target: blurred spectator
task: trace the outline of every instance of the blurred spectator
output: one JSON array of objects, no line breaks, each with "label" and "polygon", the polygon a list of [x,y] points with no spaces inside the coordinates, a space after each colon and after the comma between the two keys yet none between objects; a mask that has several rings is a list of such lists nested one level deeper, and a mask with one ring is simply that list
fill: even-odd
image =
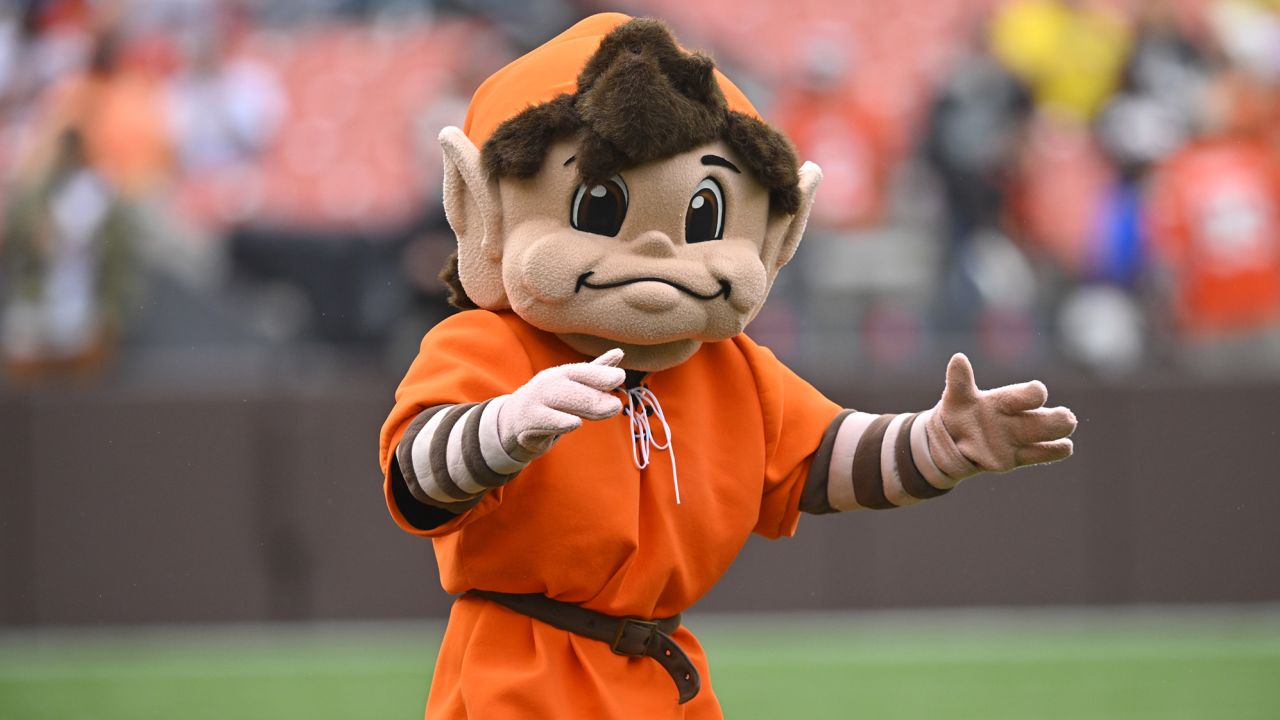
[{"label": "blurred spectator", "polygon": [[186,61],[169,83],[168,109],[179,177],[178,201],[185,220],[194,224],[196,229],[219,231],[246,218],[259,201],[260,190],[255,166],[278,133],[287,109],[284,91],[276,73],[266,63],[236,54],[221,28],[217,26],[191,29],[184,46]]},{"label": "blurred spectator", "polygon": [[1254,76],[1265,83],[1273,85],[1280,83],[1280,5],[1274,0],[1217,0],[1210,4],[1208,16],[1222,49],[1233,65]]},{"label": "blurred spectator", "polygon": [[187,174],[215,171],[253,159],[271,139],[279,126],[285,108],[282,90],[273,72],[263,64],[247,58],[227,58],[213,36],[194,38],[189,62],[170,84],[170,115],[179,168]]},{"label": "blurred spectator", "polygon": [[975,244],[980,236],[986,238],[984,247],[1003,241],[995,238],[1001,231],[1005,197],[1009,188],[1031,105],[1030,95],[1024,85],[992,56],[980,36],[968,52],[956,61],[934,99],[927,118],[924,142],[925,156],[941,184],[946,211],[943,291],[940,295],[941,323],[945,330],[972,330],[983,299],[980,286],[984,281],[973,274],[983,270]]},{"label": "blurred spectator", "polygon": [[1122,16],[1108,6],[1086,0],[1013,0],[1003,6],[994,18],[991,31],[994,51],[1003,62],[1029,84],[1038,104],[1050,113],[1078,120],[1089,120],[1100,109],[1117,84],[1128,46],[1128,33]]},{"label": "blurred spectator", "polygon": [[4,4],[10,14],[6,17],[12,22],[13,52],[13,64],[4,90],[8,100],[24,103],[49,86],[80,70],[87,60],[91,49],[90,29],[92,13],[88,0],[22,0]]},{"label": "blurred spectator", "polygon": [[793,142],[802,158],[816,162],[823,168],[823,202],[813,206],[812,221],[825,228],[850,228],[882,220],[889,172],[887,137],[876,116],[867,109],[848,81],[847,53],[829,43],[819,43],[812,48],[806,72],[793,83],[782,87],[776,100],[775,121]]},{"label": "blurred spectator", "polygon": [[50,137],[59,137],[68,127],[82,134],[86,160],[121,194],[136,197],[148,193],[169,176],[171,163],[168,122],[162,84],[151,68],[125,63],[120,36],[114,31],[105,31],[98,37],[87,69],[62,81],[50,90],[41,124]]},{"label": "blurred spectator", "polygon": [[24,183],[9,197],[3,248],[5,291],[3,334],[4,355],[12,375],[24,377],[94,369],[104,361],[120,329],[130,280],[130,230],[112,189],[86,161],[84,141],[76,130],[66,130],[61,134],[48,166]]},{"label": "blurred spectator", "polygon": [[1138,293],[1150,261],[1150,240],[1147,235],[1145,179],[1152,166],[1186,143],[1198,122],[1208,75],[1204,53],[1178,25],[1169,0],[1146,0],[1139,8],[1132,45],[1116,92],[1106,103],[1094,126],[1099,146],[1115,171],[1097,194],[1095,230],[1087,240],[1080,265],[1082,286],[1069,292],[1059,307],[1064,352],[1071,358],[1098,372],[1113,374],[1134,370],[1148,352],[1149,325],[1144,321]]},{"label": "blurred spectator", "polygon": [[1036,115],[1029,124],[1026,141],[1019,155],[1019,183],[1011,194],[1021,239],[1038,254],[1050,261],[1064,276],[1075,279],[1090,277],[1094,272],[1094,244],[1108,190],[1114,182],[1114,170],[1098,147],[1087,126],[1046,115]]},{"label": "blurred spectator", "polygon": [[19,68],[23,39],[22,34],[21,19],[17,12],[17,8],[11,5],[0,7],[0,100],[10,95],[19,75]]},{"label": "blurred spectator", "polygon": [[[1053,317],[1063,332],[1057,356],[1106,372],[1131,372],[1147,358],[1147,338],[1166,315],[1177,319],[1178,343],[1208,346],[1266,334],[1271,325],[1265,250],[1219,252],[1252,269],[1250,279],[1206,268],[1205,247],[1250,246],[1241,227],[1269,234],[1277,200],[1265,191],[1268,163],[1280,167],[1280,4],[1275,0],[947,0],[920,11],[888,0],[796,6],[637,0],[633,12],[667,18],[693,46],[720,53],[768,114],[826,174],[800,262],[783,279],[753,330],[815,371],[834,352],[895,372],[922,365],[934,348],[964,347],[1005,365],[1041,360]],[[319,341],[342,353],[411,354],[421,331],[445,313],[435,273],[455,240],[440,214],[439,128],[459,123],[473,89],[508,58],[589,10],[564,0],[527,4],[325,0],[275,4],[241,0],[170,0],[160,3],[25,0],[0,6],[0,189],[9,190],[3,260],[5,337],[27,337],[14,348],[53,348],[87,317],[112,316],[116,243],[103,242],[129,217],[129,240],[152,302],[133,319],[130,336],[147,345],[171,342],[264,343],[274,350]],[[58,302],[95,311],[32,310],[34,278],[81,287]],[[111,211],[51,230],[60,208],[104,204]],[[1146,293],[1154,264],[1167,269],[1168,293]],[[53,279],[33,270],[56,256],[65,267]],[[932,299],[943,338],[935,342],[928,309]],[[1207,115],[1216,95],[1233,99]],[[965,42],[965,27],[983,28]]]},{"label": "blurred spectator", "polygon": [[1280,176],[1262,137],[1231,108],[1240,98],[1225,85],[1217,96],[1227,107],[1213,114],[1205,136],[1187,145],[1161,164],[1154,179],[1151,223],[1159,258],[1170,277],[1171,314],[1189,359],[1200,369],[1229,371],[1251,366],[1280,364]]},{"label": "blurred spectator", "polygon": [[1178,26],[1167,0],[1147,0],[1143,5],[1132,50],[1125,65],[1119,90],[1109,101],[1099,120],[1098,132],[1102,144],[1126,181],[1137,181],[1156,162],[1176,149],[1190,137],[1199,120],[1208,78],[1205,55]]}]

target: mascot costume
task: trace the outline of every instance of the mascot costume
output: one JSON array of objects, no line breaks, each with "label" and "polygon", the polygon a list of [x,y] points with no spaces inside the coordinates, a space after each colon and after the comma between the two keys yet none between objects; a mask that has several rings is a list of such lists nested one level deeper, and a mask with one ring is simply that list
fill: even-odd
[{"label": "mascot costume", "polygon": [[1076,418],[1066,408],[1045,408],[1046,389],[1038,382],[980,391],[964,355],[951,358],[940,404],[922,413],[877,415],[841,409],[742,333],[761,307],[778,272],[796,252],[821,174],[814,163],[799,165],[790,142],[762,121],[746,98],[703,54],[686,52],[659,21],[604,14],[588,18],[491,76],[473,96],[464,129],[446,128],[440,135],[446,166],[444,205],[459,246],[442,275],[461,311],[430,330],[400,387],[379,440],[387,504],[400,528],[433,541],[443,588],[456,595],[426,706],[428,718],[719,718],[703,649],[679,617],[720,579],[752,531],[773,539],[794,534],[800,514],[897,508],[942,495],[967,476],[1066,458]]}]

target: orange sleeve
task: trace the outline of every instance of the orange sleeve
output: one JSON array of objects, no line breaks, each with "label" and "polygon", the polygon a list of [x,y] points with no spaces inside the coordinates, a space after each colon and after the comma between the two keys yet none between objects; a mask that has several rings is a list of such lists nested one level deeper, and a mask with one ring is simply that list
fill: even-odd
[{"label": "orange sleeve", "polygon": [[472,509],[443,524],[427,529],[414,525],[401,509],[408,491],[399,494],[394,483],[404,483],[395,462],[395,450],[409,425],[422,410],[435,405],[482,401],[512,392],[532,376],[532,366],[527,353],[508,325],[496,314],[482,310],[472,310],[453,315],[432,328],[423,339],[420,350],[394,395],[397,401],[380,432],[379,459],[384,478],[384,496],[393,519],[405,531],[421,536],[434,537],[455,531],[471,519],[484,515],[501,501],[502,487],[490,492]]},{"label": "orange sleeve", "polygon": [[799,504],[809,467],[826,430],[841,408],[780,362],[770,351],[748,340],[742,345],[753,370],[760,398],[764,425],[766,457],[766,474],[760,512],[754,532],[769,538],[788,537],[794,535],[799,519]]}]

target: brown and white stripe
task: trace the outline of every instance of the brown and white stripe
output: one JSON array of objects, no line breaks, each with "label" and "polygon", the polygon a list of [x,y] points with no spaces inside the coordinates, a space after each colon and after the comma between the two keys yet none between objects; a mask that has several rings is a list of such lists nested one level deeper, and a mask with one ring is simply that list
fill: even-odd
[{"label": "brown and white stripe", "polygon": [[863,509],[886,509],[904,506],[948,493],[960,481],[940,471],[931,454],[928,428],[931,411],[917,414],[878,415],[845,410],[834,419],[825,433],[807,477],[800,505],[802,511],[818,514]]},{"label": "brown and white stripe", "polygon": [[527,465],[528,461],[514,458],[502,446],[498,438],[497,416],[506,396],[483,402],[435,406],[424,409],[412,422],[402,438],[396,452],[399,467],[413,497],[423,503],[460,513],[475,505],[489,490],[502,486]]}]

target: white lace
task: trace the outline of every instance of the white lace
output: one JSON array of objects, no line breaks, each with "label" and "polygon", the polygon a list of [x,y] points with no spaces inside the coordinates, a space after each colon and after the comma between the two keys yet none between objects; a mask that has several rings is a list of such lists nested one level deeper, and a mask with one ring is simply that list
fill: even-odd
[{"label": "white lace", "polygon": [[[680,504],[680,494],[677,471],[670,426],[665,419],[661,406],[655,394],[647,387],[640,386],[626,390],[631,433],[633,441],[633,459],[638,469],[644,470],[649,464],[652,449],[667,450],[671,460],[672,472],[676,504]],[[654,415],[661,424],[666,440],[660,445],[654,438],[646,408],[652,409]]]}]

